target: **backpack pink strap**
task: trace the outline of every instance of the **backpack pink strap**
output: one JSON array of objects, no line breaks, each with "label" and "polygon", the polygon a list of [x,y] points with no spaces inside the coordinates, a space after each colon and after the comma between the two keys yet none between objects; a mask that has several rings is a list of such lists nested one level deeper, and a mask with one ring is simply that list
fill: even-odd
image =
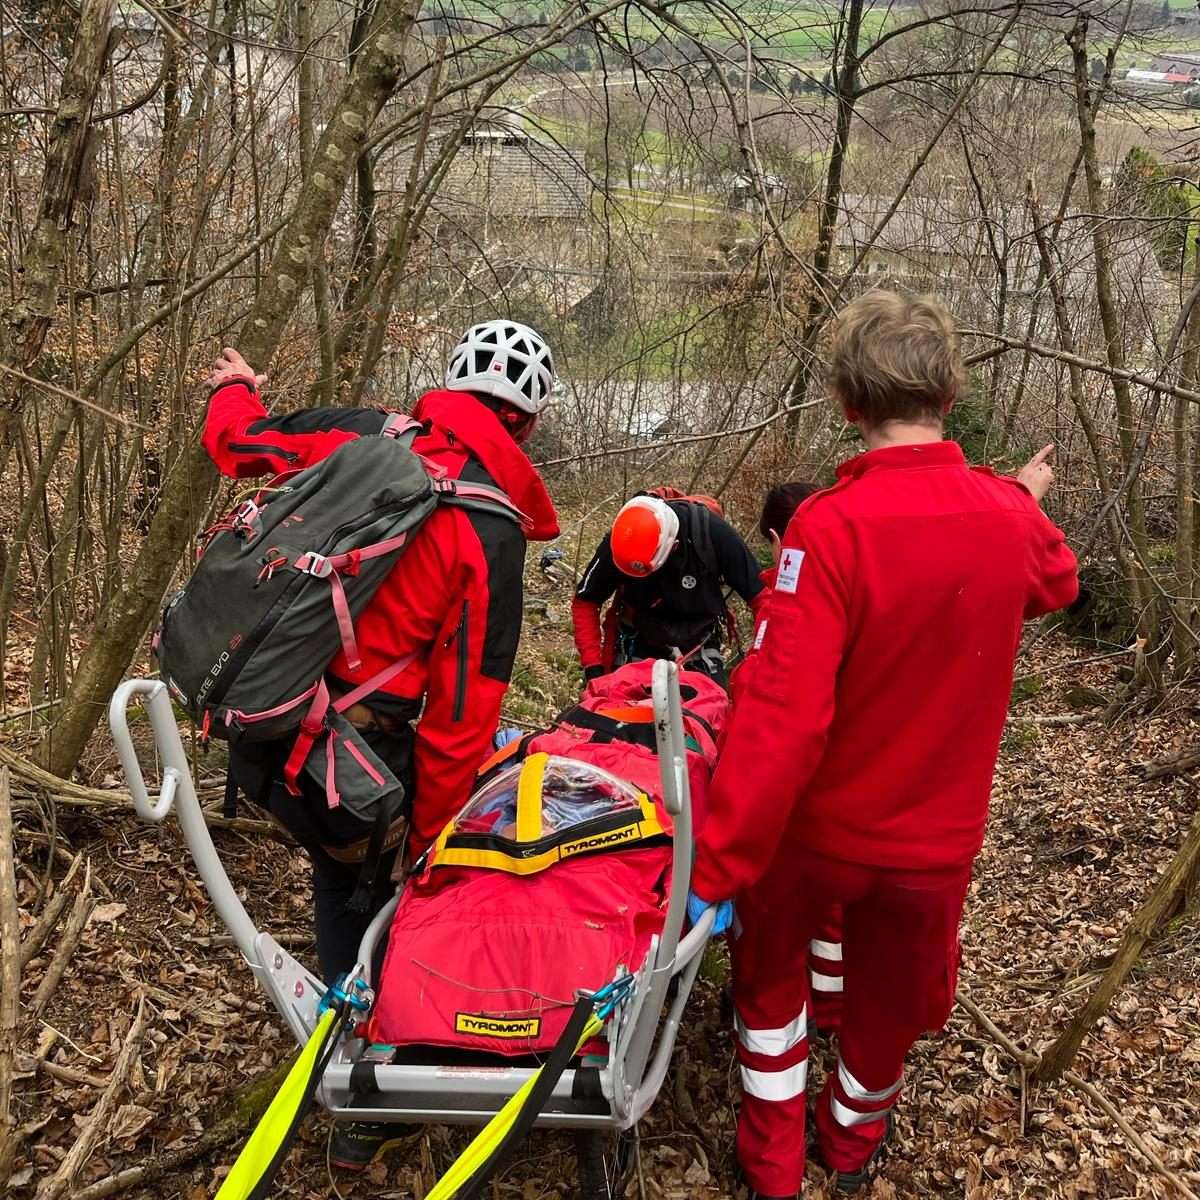
[{"label": "backpack pink strap", "polygon": [[329,581],[333,606],[343,650],[351,670],[357,670],[361,665],[361,657],[358,650],[353,619],[340,577],[342,573],[357,575],[360,563],[365,559],[372,559],[400,550],[406,544],[408,536],[405,532],[392,538],[338,555],[326,556],[311,550],[302,554],[292,564],[295,569]]},{"label": "backpack pink strap", "polygon": [[409,432],[423,429],[421,422],[415,420],[409,414],[398,412],[392,412],[387,418],[381,432],[381,436],[400,438]]},{"label": "backpack pink strap", "polygon": [[[393,662],[347,694],[332,703],[324,678],[318,682],[312,702],[300,725],[300,729],[284,768],[284,782],[290,794],[298,795],[300,790],[297,781],[314,744],[326,729],[325,720],[328,711],[342,713],[374,692],[402,672],[418,658],[419,652],[415,651]],[[326,777],[327,798],[331,808],[339,806],[340,800],[335,787],[331,788],[333,764],[332,734],[327,744]]]},{"label": "backpack pink strap", "polygon": [[444,496],[484,502],[488,504],[509,510],[525,530],[531,529],[533,523],[529,517],[513,503],[509,497],[499,489],[480,484],[474,484],[456,479],[434,479],[434,490]]},{"label": "backpack pink strap", "polygon": [[284,782],[290,795],[299,795],[300,790],[297,784],[300,772],[316,740],[325,731],[325,717],[330,705],[330,696],[323,677],[318,683],[313,699],[308,711],[300,724],[300,729],[284,768]]},{"label": "backpack pink strap", "polygon": [[344,652],[350,669],[357,670],[361,665],[361,658],[358,650],[353,621],[344,589],[339,574],[335,571],[329,575],[333,605]]},{"label": "backpack pink strap", "polygon": [[336,713],[342,713],[380,688],[411,665],[419,657],[419,652],[415,651],[397,660],[348,693],[342,696],[331,705]]},{"label": "backpack pink strap", "polygon": [[340,806],[340,796],[336,784],[336,732],[330,730],[326,743],[326,761],[325,784],[326,797],[328,808],[332,810]]}]

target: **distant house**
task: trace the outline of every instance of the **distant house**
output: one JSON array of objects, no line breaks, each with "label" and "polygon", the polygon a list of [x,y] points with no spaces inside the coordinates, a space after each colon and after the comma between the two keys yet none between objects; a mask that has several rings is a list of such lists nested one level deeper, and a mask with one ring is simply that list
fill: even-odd
[{"label": "distant house", "polygon": [[1200,79],[1200,54],[1183,51],[1164,51],[1153,56],[1149,66],[1150,71],[1173,75],[1181,75],[1190,80]]},{"label": "distant house", "polygon": [[[432,206],[440,215],[460,218],[473,212],[492,219],[582,221],[590,215],[592,186],[581,155],[561,147],[539,141],[519,126],[504,124],[480,125],[468,133],[452,162]],[[426,159],[431,162],[438,150],[433,146]]]},{"label": "distant house", "polygon": [[[750,175],[740,174],[733,178],[729,191],[728,206],[733,209],[739,209],[750,212],[759,212],[760,202],[754,179]],[[788,195],[787,185],[781,177],[771,174],[764,174],[761,178],[760,185],[765,194],[767,202],[772,208],[777,210],[786,206]]]}]

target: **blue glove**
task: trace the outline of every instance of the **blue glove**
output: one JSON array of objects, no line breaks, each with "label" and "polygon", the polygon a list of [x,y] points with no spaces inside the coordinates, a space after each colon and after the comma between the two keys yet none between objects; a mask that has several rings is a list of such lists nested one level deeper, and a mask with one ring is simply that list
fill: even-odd
[{"label": "blue glove", "polygon": [[498,729],[493,740],[494,748],[498,750],[523,736],[523,732],[520,728],[512,727],[508,727]]},{"label": "blue glove", "polygon": [[703,914],[710,908],[715,909],[715,917],[711,933],[715,935],[726,932],[732,924],[734,909],[733,902],[729,900],[711,902],[690,891],[687,902],[687,915],[692,926],[696,925]]}]

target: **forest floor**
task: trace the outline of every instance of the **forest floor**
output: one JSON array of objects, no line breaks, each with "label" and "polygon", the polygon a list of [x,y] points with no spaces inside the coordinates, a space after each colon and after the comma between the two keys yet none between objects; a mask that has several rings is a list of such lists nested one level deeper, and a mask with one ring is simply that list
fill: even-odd
[{"label": "forest floor", "polygon": [[[18,891],[23,924],[33,924],[37,891],[48,863],[60,879],[64,850],[88,855],[97,903],[65,978],[34,1028],[21,1031],[17,1117],[37,1124],[9,1192],[22,1200],[56,1169],[85,1125],[129,1033],[139,994],[145,998],[148,1029],[94,1151],[77,1178],[76,1191],[189,1144],[210,1126],[229,1094],[289,1055],[292,1045],[213,915],[172,820],[151,828],[127,813],[59,809],[56,858],[27,813],[18,822]],[[1195,710],[1186,704],[1109,726],[1096,710],[1077,710],[1082,685],[1111,695],[1121,657],[1082,666],[1097,650],[1051,637],[1019,664],[1019,680],[995,786],[992,824],[967,905],[960,987],[1016,1044],[1036,1051],[1059,1033],[1115,950],[1120,934],[1181,840],[1197,809],[1196,784],[1186,776],[1145,782],[1136,765],[1193,744],[1199,736]],[[959,1008],[942,1036],[923,1040],[912,1054],[893,1147],[869,1191],[874,1197],[1148,1197],[1174,1194],[1093,1100],[1067,1086],[1036,1086]],[[1200,1192],[1200,919],[1193,907],[1150,948],[1075,1064],[1159,1156]],[[737,1196],[732,1147],[736,1080],[717,964],[695,989],[667,1085],[640,1132],[640,1172],[627,1193],[652,1199]],[[326,1166],[329,1122],[314,1114],[280,1174],[276,1195],[292,1197],[422,1197],[466,1141],[464,1132],[432,1128],[414,1134],[362,1179],[332,1181]],[[308,870],[302,852],[260,836],[218,831],[215,838],[231,875],[253,915],[310,962]],[[511,693],[510,712],[534,720],[570,699],[575,679],[566,627],[568,592],[540,580]],[[572,1141],[563,1135],[535,1134],[490,1194],[533,1200],[574,1192]],[[211,1195],[237,1151],[232,1144],[125,1196],[200,1200]],[[86,766],[89,783],[115,787],[118,773],[110,748],[100,743]],[[828,1195],[828,1180],[811,1164],[806,1195]],[[47,964],[41,956],[26,969],[26,1001]],[[830,1053],[823,1038],[814,1052],[816,1084]],[[1078,724],[1044,720],[1080,716]]]}]

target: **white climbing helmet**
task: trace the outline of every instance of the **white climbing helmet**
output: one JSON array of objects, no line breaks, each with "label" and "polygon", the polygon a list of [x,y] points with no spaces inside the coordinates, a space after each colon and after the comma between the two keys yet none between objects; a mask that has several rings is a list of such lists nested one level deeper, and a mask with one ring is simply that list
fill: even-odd
[{"label": "white climbing helmet", "polygon": [[529,326],[513,321],[498,319],[478,324],[468,329],[450,356],[445,381],[446,389],[480,392],[493,396],[527,413],[536,415],[544,409],[554,388],[553,364],[549,348],[541,336]]}]

